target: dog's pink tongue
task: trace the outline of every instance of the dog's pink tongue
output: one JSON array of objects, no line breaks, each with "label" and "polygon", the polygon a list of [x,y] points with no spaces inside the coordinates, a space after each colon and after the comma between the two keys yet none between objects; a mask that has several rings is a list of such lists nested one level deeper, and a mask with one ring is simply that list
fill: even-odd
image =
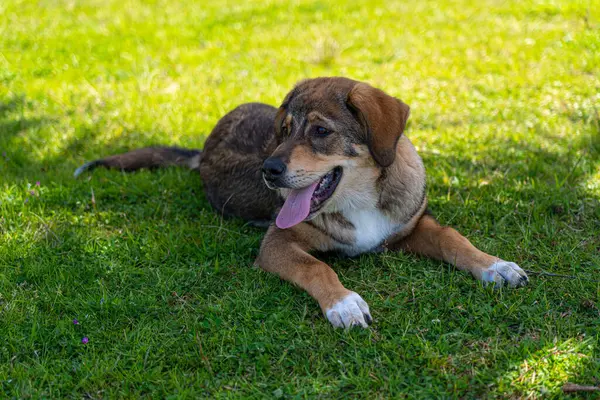
[{"label": "dog's pink tongue", "polygon": [[291,190],[287,198],[276,219],[276,226],[283,229],[289,228],[301,222],[309,215],[312,196],[319,182],[317,182],[303,189],[297,189]]}]

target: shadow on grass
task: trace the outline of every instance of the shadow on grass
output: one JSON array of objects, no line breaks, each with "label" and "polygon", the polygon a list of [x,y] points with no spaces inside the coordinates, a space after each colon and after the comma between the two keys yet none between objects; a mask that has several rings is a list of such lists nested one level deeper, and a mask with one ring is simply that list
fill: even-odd
[{"label": "shadow on grass", "polygon": [[25,132],[25,131],[32,130],[41,126],[47,122],[47,120],[42,118],[25,118],[23,114],[26,107],[26,101],[24,96],[14,96],[0,103],[0,126],[1,140],[9,142],[5,145],[9,148],[10,140],[16,136]]},{"label": "shadow on grass", "polygon": [[[425,151],[420,153],[430,173],[434,168],[446,170],[451,174],[460,175],[460,184],[453,188],[462,195],[452,199],[444,198],[449,186],[438,179],[429,180],[429,195],[432,206],[442,213],[465,206],[460,198],[474,196],[494,205],[492,198],[499,189],[511,198],[509,204],[504,207],[507,212],[513,212],[515,203],[529,204],[557,219],[563,219],[576,224],[591,218],[600,219],[599,197],[585,189],[585,182],[600,164],[600,123],[596,120],[586,120],[591,134],[581,135],[565,151],[553,152],[529,143],[517,143],[507,140],[493,143],[478,157],[436,154]],[[48,118],[26,118],[22,116],[27,103],[25,96],[15,96],[0,104],[0,126],[4,133],[0,143],[4,144],[8,160],[0,161],[5,163],[4,178],[38,180],[39,176],[32,176],[32,171],[40,171],[48,175],[59,172],[64,173],[65,163],[73,160],[74,156],[81,153],[94,154],[94,158],[131,150],[118,143],[95,145],[103,122],[90,126],[79,126],[74,134],[67,138],[56,155],[40,159],[32,158],[18,149],[19,141],[14,139],[22,134],[33,135],[35,130],[53,122]],[[97,190],[98,195],[103,196],[104,206],[114,200],[115,207],[124,202],[135,208],[144,208],[139,202],[152,197],[143,190],[156,190],[150,186],[137,190],[127,187],[127,183],[120,183],[121,177],[118,172],[103,173],[103,180],[118,188],[118,193],[113,190]],[[205,212],[215,212],[208,206],[197,174],[186,172],[178,175],[186,191],[191,190],[188,204],[176,206],[179,214],[193,220],[198,214],[198,210]],[[486,213],[481,211],[476,217],[481,220],[497,218],[498,213],[493,210]],[[165,182],[162,186],[170,191],[182,189]],[[223,222],[219,220],[219,232],[226,230]],[[65,204],[56,198],[55,205],[60,208]],[[480,181],[493,188],[491,192],[481,185]],[[551,138],[549,133],[540,133],[546,138]],[[175,224],[164,229],[177,229]],[[71,170],[79,165],[66,166]],[[533,250],[530,257],[536,259]],[[74,204],[67,208],[73,211]],[[52,175],[44,180],[52,180]]]},{"label": "shadow on grass", "polygon": [[[461,156],[425,153],[421,153],[428,170],[440,168],[461,176],[460,184],[454,188],[466,196],[472,195],[482,198],[493,196],[499,187],[515,202],[530,202],[532,207],[542,205],[545,211],[557,218],[571,218],[571,222],[578,222],[578,217],[600,219],[599,198],[585,187],[585,182],[600,164],[600,120],[586,117],[585,122],[590,134],[579,136],[565,151],[553,152],[529,143],[516,143],[508,140],[493,143],[476,159],[465,154]],[[14,96],[0,104],[0,129],[3,133],[0,143],[7,154],[0,163],[5,179],[24,179],[37,180],[39,176],[32,176],[32,171],[38,171],[50,175],[57,172],[64,173],[65,168],[74,170],[78,165],[66,165],[80,153],[93,154],[95,158],[130,150],[117,143],[94,145],[102,129],[103,121],[91,126],[78,126],[76,132],[68,138],[55,155],[39,159],[22,152],[18,138],[24,135],[35,135],[36,130],[53,123],[53,119],[37,117],[33,118],[24,117],[24,110],[28,108],[25,96]],[[208,206],[196,173],[185,173],[180,176],[194,191],[187,206],[178,210],[192,219],[198,213],[194,209],[211,210]],[[449,186],[436,179],[429,182],[429,196],[433,206],[439,206],[440,211],[464,206],[459,199],[444,199]],[[118,183],[120,177],[115,173],[103,175],[120,187],[118,196],[113,192],[115,202],[121,202],[126,198],[135,200],[147,196],[141,192],[128,192],[125,186]],[[480,185],[480,181],[493,188],[492,193]],[[582,122],[581,116],[574,114],[572,120]],[[543,137],[553,139],[549,133],[543,132]],[[490,212],[488,217],[495,218],[496,213]],[[553,138],[557,141],[566,142],[560,138]],[[483,120],[479,123],[488,123],[491,121]],[[52,176],[48,176],[46,181],[52,180]]]},{"label": "shadow on grass", "polygon": [[[26,282],[48,293],[61,289],[78,300],[56,304],[55,298],[49,296],[36,300],[37,310],[54,317],[76,314],[80,308],[90,312],[99,324],[108,322],[125,330],[139,318],[158,318],[170,322],[173,312],[164,305],[170,301],[167,294],[173,289],[197,295],[192,305],[201,309],[208,298],[217,297],[232,291],[251,290],[253,283],[241,288],[227,283],[235,280],[234,275],[252,263],[257,249],[260,230],[248,227],[238,220],[224,222],[209,206],[202,191],[200,180],[196,173],[165,171],[148,177],[147,173],[129,175],[100,170],[94,175],[95,201],[90,194],[92,184],[79,180],[35,201],[45,202],[45,215],[73,214],[79,219],[76,223],[67,218],[53,224],[51,216],[38,226],[25,255],[14,255],[7,261],[17,269],[10,279],[20,284]],[[598,229],[600,206],[598,196],[587,189],[585,184],[600,163],[597,150],[589,136],[571,143],[569,151],[553,152],[531,144],[506,141],[494,144],[476,158],[422,153],[427,169],[438,166],[460,176],[460,185],[454,188],[461,196],[444,198],[449,187],[436,178],[429,188],[433,207],[448,215],[465,206],[464,200],[470,195],[503,211],[481,209],[476,219],[496,218],[506,215],[517,221],[511,228],[518,232],[521,224],[531,223],[530,212],[545,213],[576,231],[567,235],[574,236],[576,242],[587,239],[585,230],[592,226]],[[93,148],[89,146],[99,134],[95,128],[84,129],[66,142],[57,156],[37,160],[22,153],[20,160],[28,169],[11,169],[9,177],[34,180],[33,171],[72,169],[64,164],[77,152],[95,153],[97,157],[127,150],[116,144]],[[16,98],[0,107],[0,125],[8,135],[2,139],[10,154],[19,154],[18,141],[12,140],[23,132],[31,134],[49,120],[14,118],[25,100]],[[524,320],[514,328],[506,321],[498,322],[499,336],[527,341],[526,349],[538,360],[554,350],[549,336],[537,341],[532,335],[536,330],[531,321]],[[519,347],[499,361],[492,352],[484,355],[501,366],[495,373],[496,378],[509,382],[520,377],[522,365],[527,359]],[[584,321],[590,320],[590,310],[579,307],[580,298],[556,305],[556,310],[530,305],[534,312],[556,314],[567,312]],[[20,321],[21,332],[38,331],[41,339],[31,338],[25,347],[30,353],[56,334],[52,325],[35,329],[28,321]],[[43,355],[51,359],[61,354],[67,357],[79,357],[77,350],[65,350],[59,334]],[[128,301],[102,308],[100,299],[117,288]],[[423,349],[438,345],[439,337],[418,333],[424,342]],[[576,378],[589,364],[578,360],[569,373]],[[472,334],[478,345],[484,345],[489,331]],[[353,263],[327,256],[327,260],[343,268]],[[530,248],[526,256],[528,261],[537,261],[537,248]],[[378,333],[381,340],[394,341],[389,329]],[[576,335],[569,333],[554,336],[560,342],[567,342]],[[236,323],[235,304],[230,304],[230,323]],[[493,199],[500,191],[507,200],[499,205]],[[514,207],[521,202],[526,210],[522,216]],[[549,242],[553,239],[549,233],[543,233],[542,242]],[[111,347],[111,340],[106,336],[99,344]],[[201,331],[207,329],[201,322],[191,328]],[[544,226],[538,225],[531,229],[542,235]],[[600,246],[597,238],[589,241],[588,246]],[[568,248],[558,248],[565,256],[569,258]],[[273,299],[264,297],[258,301],[268,303]],[[53,279],[58,287],[46,287]],[[595,257],[591,253],[585,262],[592,262]],[[24,362],[35,362],[22,354]],[[145,287],[158,287],[152,291],[145,291]],[[502,371],[516,369],[512,375]]]},{"label": "shadow on grass", "polygon": [[[5,181],[17,183],[23,180],[40,180],[40,174],[50,175],[54,181],[60,181],[59,177],[64,177],[65,168],[72,172],[86,160],[86,156],[91,155],[96,158],[131,150],[121,143],[98,143],[98,139],[108,123],[106,119],[79,122],[72,126],[67,125],[57,117],[49,116],[36,109],[35,102],[27,99],[25,95],[13,95],[0,102],[0,173]],[[123,127],[123,137],[144,137],[144,133]],[[58,136],[63,140],[59,143],[47,143]],[[169,142],[151,144],[145,143],[144,146],[169,144]],[[63,115],[70,115],[74,110],[65,110]],[[82,160],[78,164],[76,160]]]},{"label": "shadow on grass", "polygon": [[0,103],[0,152],[2,157],[0,157],[0,172],[5,179],[22,177],[19,173],[13,173],[13,171],[20,171],[32,164],[43,171],[43,165],[35,161],[23,150],[22,141],[26,136],[33,135],[41,129],[53,122],[50,118],[31,116],[24,116],[29,107],[25,96],[21,95],[14,95]]}]

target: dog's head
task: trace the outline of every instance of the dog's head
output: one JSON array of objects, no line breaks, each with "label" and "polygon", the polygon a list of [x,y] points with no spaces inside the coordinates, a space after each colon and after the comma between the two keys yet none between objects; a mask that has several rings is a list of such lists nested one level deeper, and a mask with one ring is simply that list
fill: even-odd
[{"label": "dog's head", "polygon": [[319,78],[302,81],[286,96],[275,118],[275,129],[279,145],[263,166],[263,176],[268,186],[273,189],[279,189],[287,199],[277,220],[278,227],[289,227],[314,216],[328,204],[335,204],[336,200],[362,181],[375,178],[367,175],[391,165],[395,160],[397,143],[404,130],[409,114],[409,107],[399,100],[367,84],[344,78]]}]

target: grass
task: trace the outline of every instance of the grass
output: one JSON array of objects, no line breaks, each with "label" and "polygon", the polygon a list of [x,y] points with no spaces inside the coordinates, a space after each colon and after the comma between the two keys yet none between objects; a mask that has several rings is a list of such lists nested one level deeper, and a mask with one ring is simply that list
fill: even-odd
[{"label": "grass", "polygon": [[[596,0],[446,0],[421,2],[284,0],[199,2],[122,0],[56,1],[5,0],[0,3],[0,344],[0,398],[154,398],[243,397],[309,398],[560,397],[563,383],[600,384],[600,2]],[[490,290],[444,264],[404,254],[365,255],[355,259],[326,258],[347,286],[361,294],[370,305],[376,322],[370,330],[334,331],[309,295],[251,266],[263,231],[218,216],[209,207],[197,175],[177,169],[130,174],[102,171],[75,181],[71,172],[84,161],[120,151],[158,143],[199,147],[221,115],[241,103],[255,100],[277,105],[298,79],[326,75],[341,75],[370,82],[412,105],[412,115],[407,133],[419,149],[428,170],[430,206],[441,222],[453,225],[483,250],[517,262],[527,270],[573,276],[568,278],[531,274],[531,285],[519,290]]]}]

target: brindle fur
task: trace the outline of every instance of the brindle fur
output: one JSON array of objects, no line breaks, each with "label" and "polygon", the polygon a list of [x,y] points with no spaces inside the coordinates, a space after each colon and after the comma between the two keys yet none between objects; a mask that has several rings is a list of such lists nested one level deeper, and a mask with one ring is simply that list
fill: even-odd
[{"label": "brindle fur", "polygon": [[[516,264],[504,262],[477,249],[454,229],[442,227],[426,211],[425,168],[413,145],[403,133],[409,114],[409,106],[376,88],[346,78],[318,78],[300,82],[285,98],[279,109],[259,103],[241,105],[223,117],[207,139],[202,153],[176,148],[149,148],[90,162],[76,172],[100,166],[130,170],[148,167],[180,165],[199,170],[209,202],[223,215],[240,217],[257,224],[268,225],[273,221],[290,190],[306,187],[337,167],[342,167],[343,175],[333,195],[311,219],[284,230],[271,224],[263,240],[256,264],[305,289],[317,300],[331,322],[336,326],[365,325],[372,320],[368,308],[362,298],[344,287],[333,270],[310,254],[314,251],[336,251],[351,255],[383,248],[407,251],[443,260],[471,273],[478,279],[518,286],[527,283],[527,277]],[[286,170],[282,176],[268,179],[268,188],[260,168],[268,157],[275,157],[285,162]],[[317,127],[326,128],[331,134],[318,135]]]}]

